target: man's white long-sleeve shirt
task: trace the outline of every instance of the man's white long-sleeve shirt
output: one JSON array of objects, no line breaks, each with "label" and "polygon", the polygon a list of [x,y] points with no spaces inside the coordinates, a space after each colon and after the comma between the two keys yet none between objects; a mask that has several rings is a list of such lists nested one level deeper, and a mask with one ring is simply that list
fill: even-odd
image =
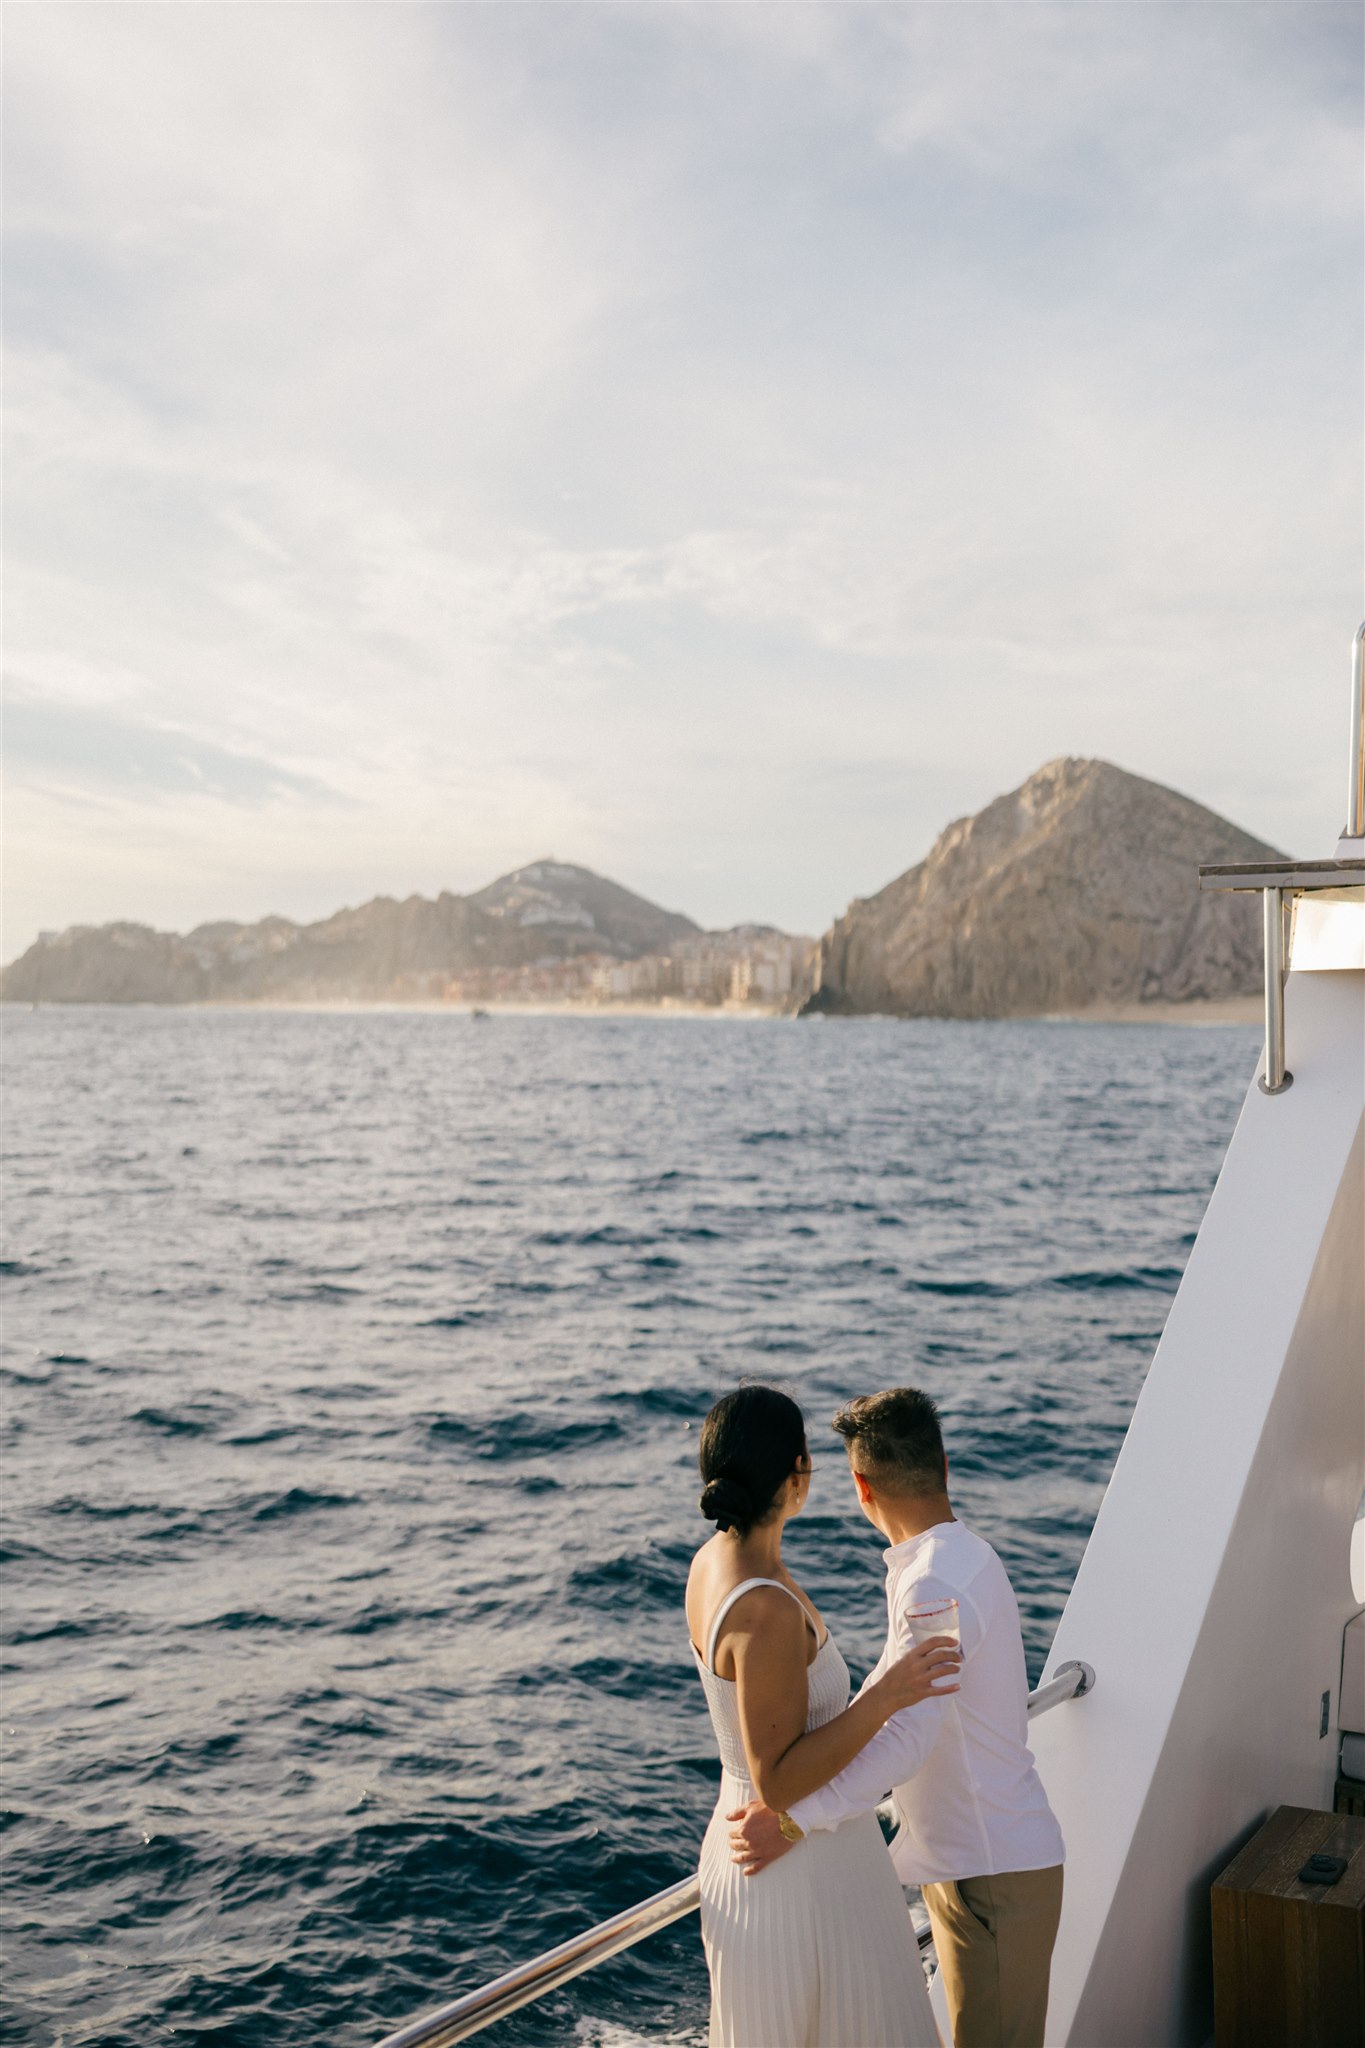
[{"label": "man's white long-sleeve shirt", "polygon": [[892,1787],[899,1826],[890,1850],[902,1883],[919,1884],[1051,1867],[1064,1861],[1064,1844],[1027,1746],[1027,1681],[1017,1603],[1003,1566],[991,1546],[956,1520],[941,1523],[886,1551],[889,1642],[867,1683],[914,1644],[905,1617],[910,1608],[947,1595],[959,1602],[963,1660],[958,1692],[918,1703],[893,1715],[841,1773],[789,1810],[805,1831],[831,1828],[875,1808]]}]

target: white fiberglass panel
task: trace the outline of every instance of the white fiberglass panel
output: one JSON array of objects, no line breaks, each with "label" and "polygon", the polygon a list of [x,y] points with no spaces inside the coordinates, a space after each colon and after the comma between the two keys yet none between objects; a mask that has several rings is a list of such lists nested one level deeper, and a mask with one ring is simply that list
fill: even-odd
[{"label": "white fiberglass panel", "polygon": [[1067,1882],[1047,2040],[1080,2048],[1183,2048],[1211,2034],[1209,1883],[1279,1803],[1331,1807],[1343,1630],[1359,1604],[1349,1581],[1350,1536],[1365,1473],[1365,975],[1292,973],[1286,997],[1291,1090],[1273,1098],[1251,1088],[1053,1645],[1047,1669],[1074,1657],[1095,1666],[1095,1693],[1034,1723],[1033,1747],[1068,1843]]},{"label": "white fiberglass panel", "polygon": [[1341,891],[1307,894],[1294,903],[1291,963],[1294,971],[1365,971],[1365,890]]}]

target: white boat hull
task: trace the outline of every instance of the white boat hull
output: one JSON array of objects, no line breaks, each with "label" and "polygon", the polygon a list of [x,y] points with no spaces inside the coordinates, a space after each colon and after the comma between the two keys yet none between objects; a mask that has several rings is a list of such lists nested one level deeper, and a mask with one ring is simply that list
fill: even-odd
[{"label": "white boat hull", "polygon": [[1047,2042],[1077,2048],[1195,2048],[1212,2034],[1209,1883],[1278,1804],[1331,1808],[1336,1771],[1343,1629],[1362,1604],[1350,1581],[1351,1537],[1365,1481],[1365,973],[1292,972],[1285,996],[1290,1089],[1271,1098],[1252,1085],[1057,1633],[1047,1669],[1080,1657],[1096,1668],[1095,1694],[1036,1725],[1034,1751],[1068,1844],[1065,1908],[1055,1958]]}]

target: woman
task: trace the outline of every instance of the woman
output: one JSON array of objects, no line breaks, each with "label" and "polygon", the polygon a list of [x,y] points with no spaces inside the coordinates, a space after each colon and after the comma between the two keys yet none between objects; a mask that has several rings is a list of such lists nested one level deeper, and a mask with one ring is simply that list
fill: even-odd
[{"label": "woman", "polygon": [[939,2043],[905,1901],[873,1815],[813,1834],[752,1881],[731,1861],[726,1815],[756,1797],[779,1812],[838,1773],[893,1713],[920,1701],[959,1668],[946,1638],[937,1638],[899,1660],[851,1705],[848,1669],[813,1604],[781,1561],[783,1526],[805,1505],[812,1472],[801,1411],[789,1397],[767,1386],[747,1385],[717,1401],[704,1422],[700,1443],[701,1511],[718,1529],[695,1555],[685,1601],[692,1642],[721,1756],[723,1779],[700,1859],[701,1923],[712,1987],[710,2048],[936,2048]]}]

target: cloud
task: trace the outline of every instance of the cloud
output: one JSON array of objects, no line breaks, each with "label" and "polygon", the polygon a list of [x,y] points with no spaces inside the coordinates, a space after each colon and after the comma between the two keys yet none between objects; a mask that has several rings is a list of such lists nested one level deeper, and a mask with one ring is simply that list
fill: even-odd
[{"label": "cloud", "polygon": [[1233,22],[1215,5],[1185,6],[1155,20],[1145,7],[1015,7],[1006,0],[986,0],[962,22],[928,6],[900,9],[886,25],[893,57],[881,67],[886,105],[879,136],[892,152],[933,154],[994,185],[1063,198],[1070,210],[1104,211],[1125,193],[1149,220],[1188,225],[1188,206],[1265,225],[1278,213],[1295,230],[1310,222],[1350,223],[1359,216],[1353,184],[1359,164],[1359,14],[1349,6],[1315,8],[1311,16],[1277,7],[1244,8]]},{"label": "cloud", "polygon": [[224,908],[321,912],[345,896],[478,883],[552,842],[718,924],[753,914],[811,928],[921,854],[939,827],[1060,752],[1097,752],[1201,795],[1279,844],[1326,843],[1336,828],[1340,712],[1361,545],[1361,64],[1357,10],[1030,6],[179,9],[17,9],[7,27],[8,653],[22,684],[8,845],[12,932],[120,913],[193,923]]},{"label": "cloud", "polygon": [[273,800],[301,797],[326,804],[340,802],[339,794],[315,778],[297,775],[266,759],[235,752],[207,740],[114,712],[17,695],[11,687],[6,702],[5,744],[8,769],[14,782],[61,791],[62,785],[148,797],[200,794],[251,809]]}]

